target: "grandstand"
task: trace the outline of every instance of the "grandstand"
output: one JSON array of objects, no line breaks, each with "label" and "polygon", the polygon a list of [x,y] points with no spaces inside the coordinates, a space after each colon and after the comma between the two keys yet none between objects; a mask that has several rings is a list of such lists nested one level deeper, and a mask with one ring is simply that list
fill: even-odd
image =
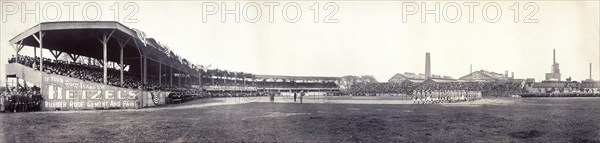
[{"label": "grandstand", "polygon": [[335,91],[339,90],[339,86],[335,83],[340,79],[337,77],[326,77],[304,76],[292,76],[270,75],[257,75],[249,73],[239,72],[233,72],[216,69],[206,70],[206,72],[199,70],[202,76],[201,82],[204,90],[211,91],[223,90],[228,91],[247,91],[270,90],[279,90],[310,91]]},{"label": "grandstand", "polygon": [[[145,33],[136,29],[129,28],[118,22],[106,21],[69,21],[67,22],[44,22],[26,30],[10,40],[16,55],[10,58],[6,68],[6,75],[13,75],[30,83],[38,83],[43,97],[42,110],[56,110],[102,109],[125,108],[139,108],[155,106],[165,104],[173,98],[198,99],[190,96],[197,96],[204,97],[204,93],[217,93],[232,92],[253,95],[258,92],[273,91],[281,91],[296,92],[300,91],[313,92],[327,92],[340,91],[336,83],[337,77],[312,77],[257,75],[241,72],[231,72],[226,70],[212,69],[205,69],[191,63],[186,59],[174,53],[168,46],[159,44],[157,40],[147,37]],[[35,48],[32,56],[20,55],[21,50],[25,47]],[[48,58],[38,51],[50,51],[52,58]],[[58,59],[62,55],[69,55],[67,59]],[[86,96],[93,93],[95,96]]]},{"label": "grandstand", "polygon": [[[193,69],[181,58],[163,46],[159,45],[150,38],[146,38],[142,32],[128,28],[121,24],[116,22],[48,22],[39,24],[27,30],[10,40],[16,52],[17,60],[28,62],[27,66],[31,67],[35,66],[37,70],[63,75],[69,69],[73,68],[85,71],[94,71],[94,73],[89,73],[83,72],[84,74],[91,75],[95,82],[119,86],[129,83],[129,87],[160,88],[165,87],[164,89],[171,87],[189,85],[184,83],[189,83],[193,78],[198,79],[198,74],[195,74]],[[42,51],[38,56],[35,52],[33,57],[26,57],[22,59],[19,53],[25,45],[37,49],[46,50],[53,54],[54,59],[45,58]],[[170,82],[162,82],[164,76],[158,76],[162,73],[169,73],[169,75],[184,75],[190,77],[183,79],[179,77],[167,76],[165,80]],[[59,61],[58,57],[63,54],[68,54],[72,61]],[[74,62],[83,57],[87,58],[88,62]],[[132,80],[125,80],[128,76]],[[78,73],[69,73],[74,76]],[[116,68],[110,69],[111,65]]]}]

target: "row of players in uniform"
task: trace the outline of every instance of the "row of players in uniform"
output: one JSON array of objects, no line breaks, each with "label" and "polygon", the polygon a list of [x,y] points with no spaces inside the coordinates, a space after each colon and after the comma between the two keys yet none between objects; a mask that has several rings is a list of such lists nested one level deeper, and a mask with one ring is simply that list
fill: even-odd
[{"label": "row of players in uniform", "polygon": [[471,101],[481,99],[482,96],[481,91],[458,90],[457,90],[415,90],[412,95],[413,103],[414,104],[428,104],[449,103]]}]

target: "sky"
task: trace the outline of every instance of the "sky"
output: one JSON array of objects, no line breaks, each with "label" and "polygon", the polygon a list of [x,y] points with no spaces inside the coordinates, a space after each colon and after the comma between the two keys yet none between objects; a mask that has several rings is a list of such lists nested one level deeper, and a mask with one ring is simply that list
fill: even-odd
[{"label": "sky", "polygon": [[[0,8],[2,19],[0,26],[0,74],[4,75],[4,65],[15,52],[10,45],[9,40],[32,26],[44,21],[84,21],[89,20],[118,21],[131,28],[140,29],[181,56],[196,64],[209,65],[215,68],[260,74],[316,76],[374,75],[379,81],[386,81],[395,74],[407,72],[425,73],[425,52],[431,52],[432,73],[459,78],[469,73],[469,65],[473,65],[473,71],[482,69],[500,73],[507,71],[515,73],[515,78],[534,78],[538,81],[544,80],[544,74],[550,72],[552,63],[552,49],[557,49],[557,58],[563,78],[571,77],[575,80],[589,79],[589,63],[593,64],[593,79],[599,79],[600,46],[599,1],[542,1],[529,3],[522,1],[487,1],[483,2],[439,1],[439,11],[434,11],[436,1],[419,2],[405,1],[287,1],[283,2],[251,1],[118,1],[83,2],[65,1],[25,1],[2,1]],[[236,14],[226,14],[224,24],[222,18],[223,7],[240,16],[239,22],[234,21]],[[25,47],[21,54],[32,54],[32,47]],[[33,10],[33,14],[23,14],[24,9]],[[239,3],[239,11],[234,11],[235,2]],[[261,17],[257,18],[257,7],[260,7]],[[467,5],[475,5],[471,14]],[[70,15],[68,5],[75,5]],[[268,5],[275,5],[271,14]],[[440,16],[440,22],[435,22],[435,16]],[[35,11],[35,3],[39,3],[39,8]],[[423,9],[430,13],[423,16]],[[301,8],[301,13],[296,12],[296,8]],[[213,11],[216,6],[218,11]],[[421,21],[424,16],[426,21]]]}]

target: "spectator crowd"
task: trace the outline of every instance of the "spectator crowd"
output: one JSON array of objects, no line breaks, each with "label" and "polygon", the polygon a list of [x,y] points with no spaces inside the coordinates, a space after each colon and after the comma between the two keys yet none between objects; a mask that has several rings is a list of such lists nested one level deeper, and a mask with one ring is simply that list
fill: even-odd
[{"label": "spectator crowd", "polygon": [[[141,89],[149,91],[168,91],[172,93],[168,97],[169,103],[176,103],[199,99],[214,97],[244,97],[265,96],[257,91],[231,91],[207,92],[200,89],[194,89],[188,84],[171,86],[169,80],[164,80],[160,83],[157,76],[149,75],[145,86],[142,82],[140,74],[133,73],[128,71],[124,71],[123,78],[124,82],[121,86],[120,77],[120,69],[112,68],[107,68],[107,84],[114,86],[133,89]],[[222,86],[245,87],[254,87],[262,89],[267,88],[340,88],[335,82],[302,82],[286,81],[246,80],[246,78],[251,79],[254,77],[250,74],[242,74],[246,77],[242,80],[238,78],[229,77],[207,76],[202,76],[201,83],[204,86]],[[92,82],[103,83],[103,67],[95,64],[84,63],[54,59],[43,58],[43,72]],[[17,57],[13,57],[8,60],[9,63],[17,63],[34,69],[35,70],[40,70],[40,63],[39,57],[32,57],[24,55],[18,55]],[[29,95],[24,93],[19,93],[10,97],[10,101],[15,103],[10,106],[11,109],[24,110],[22,105],[25,100],[17,97],[21,95]],[[41,100],[41,95],[39,99]]]},{"label": "spectator crowd", "polygon": [[515,94],[523,93],[524,90],[520,83],[514,82],[451,82],[429,83],[410,83],[407,82],[403,83],[357,83],[351,86],[348,90],[348,94],[357,95],[366,95],[389,94],[397,94],[412,95],[415,93],[438,91],[474,91],[479,91],[485,96],[505,96]]},{"label": "spectator crowd", "polygon": [[[43,59],[44,72],[51,74],[54,74],[99,83],[103,83],[103,67],[92,64],[85,64],[77,62],[71,62],[60,60],[53,60],[46,58]],[[108,74],[107,81],[109,85],[126,88],[136,88],[148,90],[153,90],[172,91],[176,90],[185,89],[185,87],[175,86],[171,86],[164,80],[160,85],[156,76],[148,76],[148,84],[144,85],[139,74],[132,73],[124,70],[123,82],[124,81],[123,85],[120,84],[120,69],[108,68],[107,73]],[[39,59],[33,57],[22,55],[17,56],[19,57],[13,57],[9,59],[9,63],[18,63],[34,69],[39,71]]]}]

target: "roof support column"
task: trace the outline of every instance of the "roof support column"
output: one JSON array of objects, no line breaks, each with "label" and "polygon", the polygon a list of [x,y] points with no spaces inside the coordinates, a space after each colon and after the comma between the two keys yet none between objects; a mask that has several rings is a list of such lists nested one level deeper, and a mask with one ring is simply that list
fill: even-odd
[{"label": "roof support column", "polygon": [[103,83],[106,84],[107,84],[107,75],[108,77],[107,72],[107,40],[103,42],[102,41],[103,47]]},{"label": "roof support column", "polygon": [[172,88],[173,84],[173,69],[171,65],[170,70],[170,75],[169,73],[170,77],[170,85]]},{"label": "roof support column", "polygon": [[147,55],[143,57],[143,84],[146,85],[147,83]]},{"label": "roof support column", "polygon": [[[144,51],[140,48],[143,47],[145,47],[146,44],[144,42],[145,40],[138,44],[138,41],[137,40],[133,40],[135,45],[136,45],[136,47],[140,56],[140,73],[142,73],[143,73],[142,67],[143,63],[143,59],[142,59],[144,55]],[[141,74],[140,75],[140,83],[143,78],[143,75]],[[140,88],[138,89],[142,90],[144,89]],[[143,97],[143,93],[142,91],[142,95]],[[142,40],[144,39],[139,39]]]},{"label": "roof support column", "polygon": [[[145,55],[141,54],[140,53],[141,58],[140,56],[140,79],[141,81],[139,82],[143,84],[143,56]],[[140,86],[142,86],[141,84]]]},{"label": "roof support column", "polygon": [[[34,33],[33,36],[39,44],[40,50],[40,59],[39,68],[42,73],[44,71],[43,64],[43,38],[44,34],[41,30],[37,33],[40,35],[36,36]],[[39,85],[40,83],[40,93],[44,93],[44,74],[41,74],[41,79]],[[20,42],[22,42],[21,40]]]},{"label": "roof support column", "polygon": [[120,69],[120,85],[123,86],[124,82],[124,72],[123,74],[124,70],[123,57],[123,48],[124,50],[123,46],[121,46],[120,51],[120,61],[119,65]]},{"label": "roof support column", "polygon": [[[37,41],[39,43],[40,51],[40,60],[39,67],[40,71],[44,72],[43,59],[43,39],[44,33],[41,31],[38,32],[39,35],[37,37],[34,33],[33,36]],[[42,80],[43,82],[43,79]]]},{"label": "roof support column", "polygon": [[99,39],[103,46],[103,79],[103,83],[106,84],[108,83],[108,78],[107,80],[108,75],[107,71],[108,65],[107,60],[108,62],[107,55],[107,44],[110,38],[114,32],[116,30],[112,30],[109,34],[104,34],[102,38],[103,39]]},{"label": "roof support column", "polygon": [[159,78],[159,87],[162,87],[162,64],[163,63],[159,62],[159,70],[158,74]]},{"label": "roof support column", "polygon": [[33,57],[34,59],[37,58],[37,47],[34,46],[33,48],[34,50],[33,49],[34,55]]},{"label": "roof support column", "polygon": [[15,56],[17,57],[15,57],[18,63],[19,55],[20,52],[24,46],[23,44],[22,46],[22,41],[20,41],[19,44],[11,44],[15,50]]},{"label": "roof support column", "polygon": [[123,86],[124,84],[124,67],[123,60],[124,50],[125,46],[131,38],[129,38],[129,39],[125,41],[122,41],[118,39],[117,38],[118,42],[118,43],[120,47],[120,61],[119,65],[120,69],[120,85]]}]

